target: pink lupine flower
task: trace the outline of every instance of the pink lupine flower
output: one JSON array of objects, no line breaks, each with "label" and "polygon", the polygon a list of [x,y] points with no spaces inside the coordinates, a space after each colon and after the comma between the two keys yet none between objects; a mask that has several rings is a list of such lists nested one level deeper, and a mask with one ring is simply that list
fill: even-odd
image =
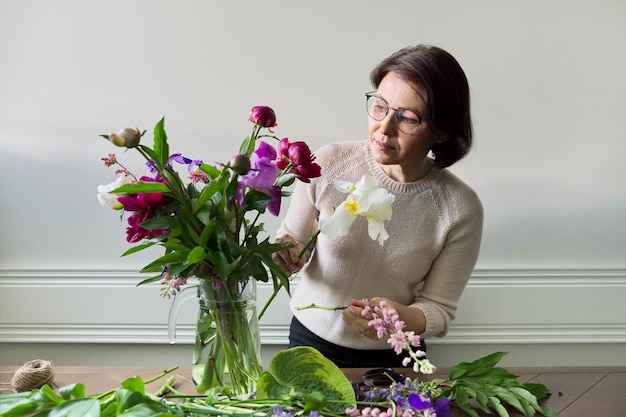
[{"label": "pink lupine flower", "polygon": [[377,337],[381,339],[389,335],[387,341],[396,353],[400,355],[403,351],[407,351],[408,356],[404,358],[402,362],[404,366],[409,366],[412,361],[414,361],[413,368],[415,372],[420,372],[428,374],[432,373],[437,369],[425,357],[425,353],[418,349],[421,343],[420,337],[413,331],[403,332],[406,325],[404,321],[400,320],[397,311],[392,308],[387,308],[387,302],[383,300],[378,305],[374,306],[366,305],[362,312],[362,316],[370,319],[367,325],[374,328],[377,332]]}]

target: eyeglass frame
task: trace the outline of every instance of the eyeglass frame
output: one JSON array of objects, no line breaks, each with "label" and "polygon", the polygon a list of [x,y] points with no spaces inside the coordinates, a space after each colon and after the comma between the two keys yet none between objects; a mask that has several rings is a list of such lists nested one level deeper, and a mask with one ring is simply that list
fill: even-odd
[{"label": "eyeglass frame", "polygon": [[[373,120],[377,121],[381,121],[385,119],[389,113],[390,110],[394,110],[396,112],[394,115],[394,120],[395,124],[399,131],[408,135],[413,135],[417,134],[417,130],[421,126],[422,122],[429,119],[423,116],[415,109],[402,107],[396,108],[391,107],[387,101],[382,97],[376,94],[376,91],[373,91],[365,93],[366,99],[366,111],[369,117]],[[403,111],[409,111],[413,113],[418,117],[418,123],[415,132],[411,133],[404,132],[400,127],[399,115]],[[372,97],[382,100],[385,104],[387,108],[385,115],[380,119],[374,118],[370,113],[367,104]]]}]

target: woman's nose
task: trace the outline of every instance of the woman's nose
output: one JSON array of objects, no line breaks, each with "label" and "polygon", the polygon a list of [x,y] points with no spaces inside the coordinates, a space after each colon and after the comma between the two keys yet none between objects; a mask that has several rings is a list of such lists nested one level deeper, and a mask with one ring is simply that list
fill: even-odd
[{"label": "woman's nose", "polygon": [[389,109],[388,113],[382,121],[380,121],[381,125],[381,130],[385,135],[390,136],[394,136],[397,132],[397,128],[395,120],[395,110]]}]

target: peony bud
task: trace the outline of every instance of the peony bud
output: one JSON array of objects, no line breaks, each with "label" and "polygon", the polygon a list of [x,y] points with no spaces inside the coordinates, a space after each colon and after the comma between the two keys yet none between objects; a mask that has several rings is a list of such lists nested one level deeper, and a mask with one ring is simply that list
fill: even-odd
[{"label": "peony bud", "polygon": [[251,165],[249,157],[243,154],[237,154],[232,158],[230,165],[234,172],[238,175],[246,175],[250,171]]},{"label": "peony bud", "polygon": [[254,124],[259,125],[263,127],[270,128],[277,126],[276,121],[276,116],[274,111],[270,107],[264,106],[256,106],[251,109],[250,114],[249,120]]},{"label": "peony bud", "polygon": [[123,147],[130,148],[136,147],[139,143],[141,138],[141,134],[138,128],[126,128],[117,133],[110,133],[109,140],[115,145],[119,147]]}]

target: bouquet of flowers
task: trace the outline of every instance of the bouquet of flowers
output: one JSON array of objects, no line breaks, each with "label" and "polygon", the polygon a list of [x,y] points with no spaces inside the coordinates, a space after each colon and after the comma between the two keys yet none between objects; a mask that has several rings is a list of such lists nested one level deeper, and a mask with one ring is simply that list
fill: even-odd
[{"label": "bouquet of flowers", "polygon": [[[112,154],[102,158],[106,166],[116,166],[118,178],[113,183],[98,187],[100,202],[128,214],[126,236],[128,243],[135,244],[124,256],[157,245],[163,246],[165,253],[144,267],[141,272],[157,274],[142,281],[138,285],[159,281],[163,284],[162,295],[176,295],[191,276],[199,279],[200,311],[194,355],[194,379],[199,392],[206,392],[210,387],[226,385],[225,377],[236,393],[251,393],[262,370],[246,318],[247,299],[256,281],[268,282],[271,278],[275,292],[283,288],[289,291],[288,277],[272,260],[272,253],[289,248],[287,243],[273,243],[259,235],[264,231],[260,217],[267,211],[276,216],[280,213],[281,199],[290,193],[285,189],[296,180],[307,182],[320,175],[321,169],[306,143],[275,137],[272,130],[277,125],[275,112],[267,106],[254,106],[248,119],[253,123],[251,134],[242,142],[238,153],[228,163],[212,165],[170,151],[163,119],[155,125],[153,147],[141,144],[144,133],[133,127],[102,136],[117,146],[136,150],[146,159],[147,172],[143,175],[134,175]],[[276,147],[262,139],[276,141]]]}]

